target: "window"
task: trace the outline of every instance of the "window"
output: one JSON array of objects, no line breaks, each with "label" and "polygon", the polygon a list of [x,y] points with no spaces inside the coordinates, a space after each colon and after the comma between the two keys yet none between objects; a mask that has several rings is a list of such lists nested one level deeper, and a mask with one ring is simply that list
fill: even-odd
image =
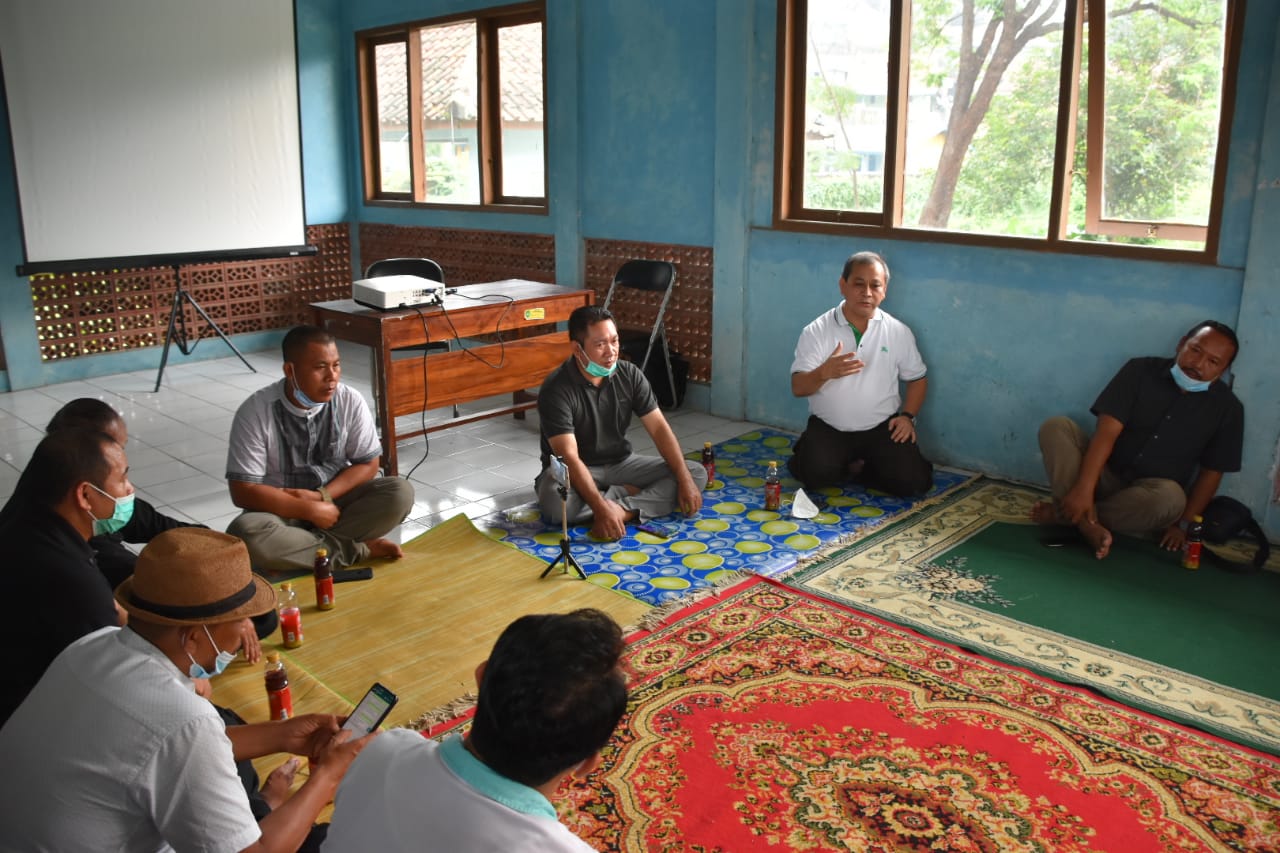
[{"label": "window", "polygon": [[543,33],[545,13],[542,3],[497,8],[358,33],[365,195],[371,201],[473,206],[498,205],[546,209]]},{"label": "window", "polygon": [[1240,4],[1234,0],[1023,0],[999,5],[981,0],[780,0],[779,122],[775,219],[780,226],[929,231],[938,238],[1009,243],[1007,238],[1044,240],[1058,248],[1090,243],[1214,254],[1225,167],[1235,51],[1230,50]]}]

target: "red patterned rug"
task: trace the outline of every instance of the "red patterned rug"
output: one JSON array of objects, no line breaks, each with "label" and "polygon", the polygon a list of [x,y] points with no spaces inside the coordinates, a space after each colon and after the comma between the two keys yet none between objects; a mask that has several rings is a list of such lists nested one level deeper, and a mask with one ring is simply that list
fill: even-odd
[{"label": "red patterned rug", "polygon": [[[925,851],[1098,851],[1280,850],[1280,761],[935,641],[759,578],[676,615],[667,625],[633,641],[626,656],[633,699],[603,767],[556,803],[566,824],[599,850],[653,851],[846,850]],[[434,736],[466,723],[464,718],[432,732]]]}]

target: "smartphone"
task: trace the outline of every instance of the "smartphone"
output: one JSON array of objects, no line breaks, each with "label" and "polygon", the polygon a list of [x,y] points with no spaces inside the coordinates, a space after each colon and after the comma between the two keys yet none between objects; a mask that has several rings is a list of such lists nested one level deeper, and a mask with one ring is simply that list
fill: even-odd
[{"label": "smartphone", "polygon": [[335,583],[366,580],[372,579],[373,575],[373,570],[369,567],[361,567],[363,568],[345,569],[340,569],[332,571],[332,578]]},{"label": "smartphone", "polygon": [[380,683],[375,682],[349,716],[342,728],[353,732],[353,737],[362,737],[378,727],[398,701],[398,696]]},{"label": "smartphone", "polygon": [[637,530],[664,539],[670,539],[675,535],[676,531],[675,527],[652,521],[640,523],[636,525]]}]

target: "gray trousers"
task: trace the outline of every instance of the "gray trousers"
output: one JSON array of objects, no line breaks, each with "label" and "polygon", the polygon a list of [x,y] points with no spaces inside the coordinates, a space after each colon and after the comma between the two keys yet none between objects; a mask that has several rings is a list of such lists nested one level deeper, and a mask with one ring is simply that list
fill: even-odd
[{"label": "gray trousers", "polygon": [[226,532],[245,540],[254,570],[283,572],[312,569],[317,547],[328,547],[331,563],[335,568],[351,565],[370,558],[365,541],[383,536],[403,521],[413,505],[414,491],[410,481],[394,477],[380,477],[363,484],[334,500],[341,512],[338,522],[330,529],[319,529],[304,521],[284,518],[273,513],[246,511],[231,522]]},{"label": "gray trousers", "polygon": [[[1160,478],[1139,478],[1127,482],[1105,466],[1095,491],[1095,505],[1099,522],[1111,531],[1140,536],[1168,527],[1179,519],[1186,506],[1186,494],[1181,485],[1172,480]],[[1039,441],[1053,497],[1057,502],[1067,493],[1077,480],[1090,437],[1076,422],[1064,415],[1045,420],[1039,431]]]},{"label": "gray trousers", "polygon": [[[678,488],[674,475],[663,458],[633,454],[614,465],[587,466],[597,488],[606,498],[638,513],[640,522],[670,514],[677,508]],[[562,502],[555,479],[545,469],[534,481],[543,520],[560,525],[562,518]],[[593,518],[593,511],[571,486],[568,491],[564,512],[571,524],[577,524]],[[684,460],[698,490],[706,488],[707,471],[700,462]],[[637,487],[641,490],[635,495],[629,495],[625,485]]]}]

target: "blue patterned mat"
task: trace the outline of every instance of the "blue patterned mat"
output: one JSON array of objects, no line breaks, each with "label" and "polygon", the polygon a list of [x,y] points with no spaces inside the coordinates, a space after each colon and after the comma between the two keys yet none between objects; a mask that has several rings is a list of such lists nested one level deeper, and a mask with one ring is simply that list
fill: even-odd
[{"label": "blue patterned mat", "polygon": [[[589,581],[656,605],[676,599],[695,589],[711,586],[733,570],[774,577],[795,569],[798,560],[850,542],[867,532],[929,503],[974,478],[974,474],[935,467],[934,487],[922,500],[903,499],[860,487],[830,488],[807,494],[821,511],[812,519],[791,518],[790,509],[799,481],[784,476],[782,512],[764,511],[764,477],[769,460],[778,460],[781,473],[786,473],[785,459],[793,453],[794,434],[763,428],[716,445],[716,479],[706,488],[702,511],[692,518],[676,513],[659,520],[678,529],[673,537],[666,540],[628,528],[629,535],[617,541],[599,541],[589,536],[590,524],[569,527],[572,554],[585,571]],[[535,503],[487,516],[476,523],[491,536],[550,563],[559,556],[561,532],[543,522]],[[687,458],[700,459],[700,451],[690,451]]]}]

